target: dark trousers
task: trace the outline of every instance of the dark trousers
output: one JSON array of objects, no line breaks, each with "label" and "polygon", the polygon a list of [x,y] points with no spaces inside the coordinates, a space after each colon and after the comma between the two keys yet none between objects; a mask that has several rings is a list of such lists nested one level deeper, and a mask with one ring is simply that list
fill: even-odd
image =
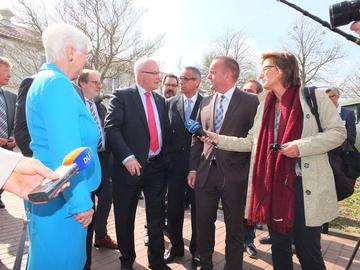
[{"label": "dark trousers", "polygon": [[[95,231],[95,237],[101,239],[105,238],[107,234],[107,222],[109,214],[111,209],[112,199],[112,184],[110,179],[102,178],[101,184],[98,189],[98,190],[92,193],[92,199],[94,203],[94,208],[95,212],[92,221],[88,227],[86,243],[86,248],[87,258],[84,269],[91,269],[91,262],[92,248],[94,229]],[[97,196],[98,200],[97,205],[95,211],[95,195]]]},{"label": "dark trousers", "polygon": [[299,259],[301,266],[303,270],[326,270],[325,265],[322,257],[320,240],[322,227],[321,226],[315,227],[311,227],[305,226],[304,203],[303,196],[302,181],[302,177],[297,177],[296,180],[295,205],[295,217],[293,230],[285,235],[279,233],[269,228],[269,231],[272,244],[272,257],[274,270],[292,270],[293,268],[291,243],[294,242],[296,250],[296,254]]},{"label": "dark trousers", "polygon": [[227,182],[222,174],[218,169],[214,163],[212,163],[206,183],[203,187],[195,186],[195,193],[197,209],[202,209],[196,215],[198,227],[198,252],[202,269],[207,270],[213,269],[212,256],[214,251],[215,237],[215,224],[217,217],[217,211],[220,197],[221,198],[226,228],[226,240],[225,257],[226,263],[223,269],[230,270],[241,270],[243,262],[243,243],[244,235],[243,226],[245,185],[233,182]]},{"label": "dark trousers", "polygon": [[250,225],[245,223],[244,226],[244,240],[245,244],[252,244],[254,243],[255,235],[255,225]]},{"label": "dark trousers", "polygon": [[139,180],[134,178],[134,183],[129,184],[123,179],[113,179],[113,184],[114,208],[116,232],[118,244],[121,254],[120,258],[122,265],[129,266],[134,263],[136,256],[134,242],[134,228],[136,212],[140,192],[143,191],[145,197],[147,228],[149,240],[148,249],[148,256],[149,264],[153,266],[164,265],[164,261],[163,257],[165,248],[164,245],[164,234],[163,234],[165,219],[165,193],[166,189],[165,170],[165,165],[162,159],[148,163],[143,166],[142,175]]},{"label": "dark trousers", "polygon": [[[175,169],[168,179],[167,200],[168,200],[167,209],[167,228],[171,244],[171,252],[174,254],[180,254],[184,253],[183,227],[184,215],[185,191],[187,183],[186,179],[187,173],[183,170],[177,170]],[[196,212],[194,191],[190,190],[188,195],[190,200],[191,208],[191,218],[192,234],[189,248],[192,255],[195,256],[196,248]]]}]

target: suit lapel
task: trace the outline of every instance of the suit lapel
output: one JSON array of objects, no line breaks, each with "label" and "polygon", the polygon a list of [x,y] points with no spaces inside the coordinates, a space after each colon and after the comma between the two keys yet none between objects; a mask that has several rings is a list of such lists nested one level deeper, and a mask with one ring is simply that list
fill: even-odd
[{"label": "suit lapel", "polygon": [[202,97],[199,93],[195,103],[192,111],[191,114],[190,118],[192,119],[196,119],[198,111],[199,106],[202,99]]},{"label": "suit lapel", "polygon": [[160,122],[161,130],[162,130],[162,134],[163,134],[164,128],[164,122],[163,122],[164,120],[162,116],[167,114],[166,113],[164,110],[164,108],[165,107],[161,106],[161,102],[158,95],[157,95],[152,92],[151,93],[154,99],[158,113]]},{"label": "suit lapel", "polygon": [[184,122],[184,100],[183,96],[179,96],[179,97],[176,103],[177,109],[178,112],[183,122]]},{"label": "suit lapel", "polygon": [[226,113],[224,117],[222,125],[219,132],[221,134],[224,129],[230,122],[231,124],[231,117],[233,113],[233,112],[237,107],[239,104],[238,95],[240,94],[240,90],[236,87],[230,100],[230,102]]},{"label": "suit lapel", "polygon": [[214,128],[214,116],[216,108],[215,105],[217,97],[217,94],[213,94],[213,95],[210,102],[210,124],[211,126],[209,127],[211,131],[215,131]]},{"label": "suit lapel", "polygon": [[149,130],[146,116],[144,107],[138,90],[136,86],[135,85],[133,89],[131,89],[132,94],[132,98],[135,105],[134,109],[138,114],[141,120],[148,135],[149,137]]}]

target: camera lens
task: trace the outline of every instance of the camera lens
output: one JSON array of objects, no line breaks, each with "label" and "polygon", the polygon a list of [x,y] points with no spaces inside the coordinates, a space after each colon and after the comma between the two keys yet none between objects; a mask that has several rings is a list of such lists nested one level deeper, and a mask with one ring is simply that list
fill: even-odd
[{"label": "camera lens", "polygon": [[360,20],[360,0],[355,0],[357,1],[344,1],[330,6],[329,9],[330,20],[331,26],[332,28],[348,24],[349,22]]}]

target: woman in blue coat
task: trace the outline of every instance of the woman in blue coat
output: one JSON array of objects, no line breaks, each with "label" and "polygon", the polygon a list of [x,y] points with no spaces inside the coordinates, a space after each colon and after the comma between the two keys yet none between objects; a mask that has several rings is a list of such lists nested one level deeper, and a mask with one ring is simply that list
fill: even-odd
[{"label": "woman in blue coat", "polygon": [[78,147],[86,146],[91,148],[94,156],[91,165],[72,178],[70,187],[57,197],[51,200],[46,204],[36,204],[26,203],[26,209],[29,222],[29,234],[30,244],[27,270],[54,270],[58,269],[77,270],[83,269],[86,259],[86,239],[87,227],[91,222],[93,214],[91,192],[97,189],[101,178],[101,171],[97,154],[97,145],[99,141],[100,134],[96,124],[86,108],[84,102],[74,88],[71,80],[77,78],[87,61],[87,55],[91,46],[89,39],[79,30],[69,25],[63,24],[55,24],[46,29],[42,36],[47,62],[40,69],[28,93],[26,105],[27,122],[31,138],[30,146],[35,157],[52,169],[56,169],[60,165],[67,154]]}]

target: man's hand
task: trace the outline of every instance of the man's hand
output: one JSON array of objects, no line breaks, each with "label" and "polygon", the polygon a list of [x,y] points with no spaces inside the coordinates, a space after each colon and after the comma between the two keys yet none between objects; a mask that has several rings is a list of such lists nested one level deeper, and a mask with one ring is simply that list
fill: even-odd
[{"label": "man's hand", "polygon": [[133,176],[135,175],[140,176],[140,169],[142,168],[140,164],[139,163],[136,158],[129,158],[131,159],[127,160],[125,164],[124,164],[130,175]]},{"label": "man's hand", "polygon": [[360,21],[358,21],[353,23],[352,23],[350,27],[351,30],[355,32],[360,36]]},{"label": "man's hand", "polygon": [[295,158],[299,156],[299,150],[297,144],[294,142],[287,142],[289,143],[282,144],[281,146],[280,153],[284,155],[291,158]]},{"label": "man's hand", "polygon": [[0,138],[0,147],[5,146],[7,145],[8,141],[8,139],[2,138]]},{"label": "man's hand", "polygon": [[94,211],[92,208],[86,211],[75,215],[75,219],[80,223],[81,223],[84,228],[88,227],[92,220],[94,212]]},{"label": "man's hand", "polygon": [[187,178],[188,182],[188,184],[193,190],[195,186],[197,172],[195,171],[190,171],[188,174]]},{"label": "man's hand", "polygon": [[[42,164],[39,160],[34,159],[25,157],[21,157],[14,170],[4,184],[3,189],[16,195],[24,199],[28,199],[27,195],[45,179],[43,178],[56,179],[60,176],[57,175],[48,168]],[[69,186],[69,183],[63,185],[61,189],[57,192],[55,196],[56,196],[67,187]]]},{"label": "man's hand", "polygon": [[10,137],[7,142],[6,147],[7,145],[7,148],[11,149],[15,147],[16,145],[15,139],[14,137]]}]

